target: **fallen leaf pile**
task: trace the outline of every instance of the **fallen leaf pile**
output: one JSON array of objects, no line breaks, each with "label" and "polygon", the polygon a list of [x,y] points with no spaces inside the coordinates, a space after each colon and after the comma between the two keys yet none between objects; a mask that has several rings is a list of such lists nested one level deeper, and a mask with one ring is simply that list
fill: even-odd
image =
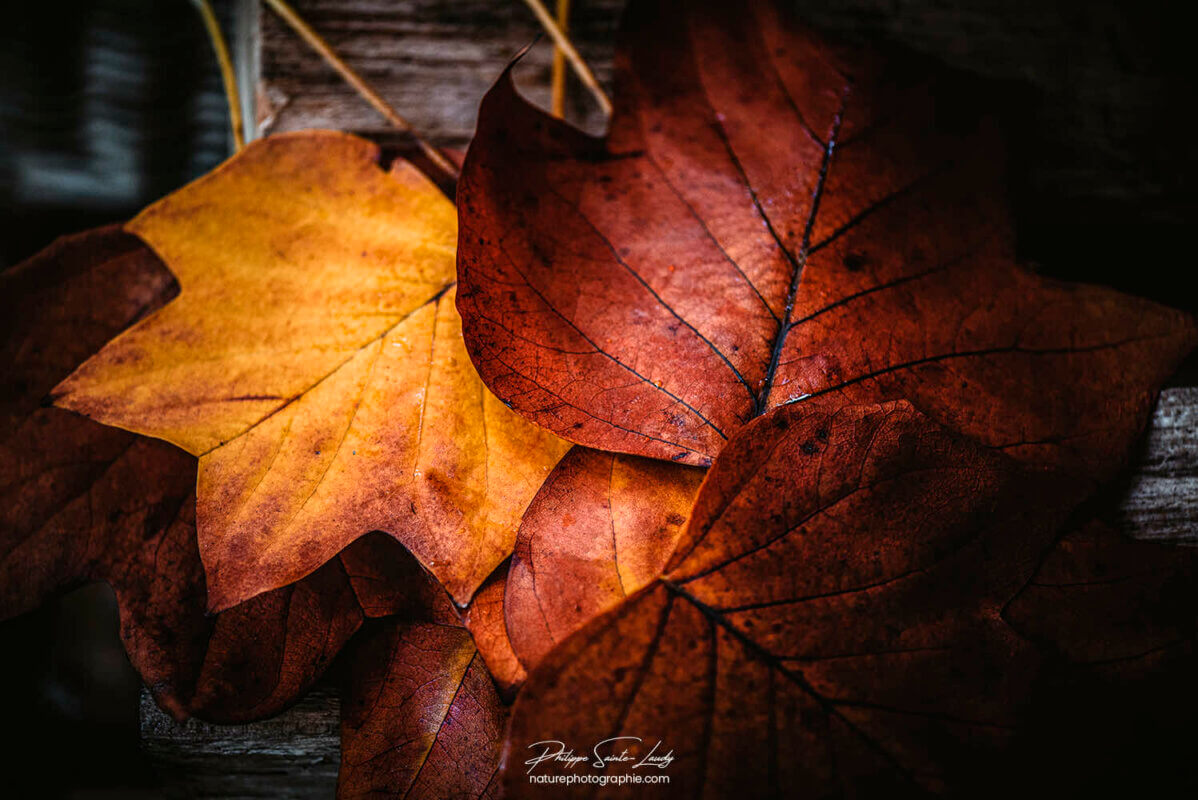
[{"label": "fallen leaf pile", "polygon": [[6,390],[0,401],[0,618],[15,615],[82,581],[105,580],[116,590],[127,652],[159,704],[174,715],[237,723],[282,711],[333,667],[342,694],[340,797],[514,797],[596,793],[595,784],[538,784],[534,777],[593,774],[593,766],[535,762],[547,740],[589,756],[598,742],[617,740],[636,760],[669,755],[640,771],[614,761],[604,774],[669,776],[669,784],[637,788],[661,797],[906,796],[910,791],[982,796],[1021,787],[1020,777],[1066,766],[1043,755],[1054,741],[1117,741],[1117,722],[1184,727],[1198,705],[1181,696],[1095,721],[1076,709],[1183,684],[1198,658],[1198,555],[1125,540],[1094,517],[1092,497],[1123,470],[1165,380],[1195,343],[1195,323],[1181,313],[1105,289],[1050,281],[1016,262],[997,129],[929,71],[823,41],[772,3],[632,1],[622,27],[611,134],[596,140],[528,105],[505,74],[483,101],[454,206],[414,166],[348,134],[313,131],[264,139],[119,227],[70,236],[2,276]]}]

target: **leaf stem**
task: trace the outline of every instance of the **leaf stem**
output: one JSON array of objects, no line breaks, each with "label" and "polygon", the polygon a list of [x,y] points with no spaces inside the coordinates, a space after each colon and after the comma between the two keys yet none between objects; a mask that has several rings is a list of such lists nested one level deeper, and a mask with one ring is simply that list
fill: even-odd
[{"label": "leaf stem", "polygon": [[532,10],[543,27],[570,62],[582,83],[589,89],[604,112],[610,116],[612,109],[611,102],[586,63],[540,0],[524,0],[525,4]]},{"label": "leaf stem", "polygon": [[[555,44],[552,66],[551,81],[551,109],[553,114],[559,118],[564,118],[566,85],[565,73],[566,59],[563,49]],[[568,35],[570,8],[570,0],[557,0],[556,9],[556,20],[563,33]]]},{"label": "leaf stem", "polygon": [[240,94],[232,62],[226,42],[209,0],[192,0],[193,5],[202,19],[215,54],[221,74],[229,112],[230,123],[235,151],[240,151],[245,145],[244,126],[241,110]]},{"label": "leaf stem", "polygon": [[436,168],[455,182],[460,172],[440,150],[419,136],[408,122],[370,86],[367,82],[333,51],[329,44],[284,0],[263,0],[266,4],[339,74],[361,96],[386,118],[393,127],[411,136],[422,152]]}]

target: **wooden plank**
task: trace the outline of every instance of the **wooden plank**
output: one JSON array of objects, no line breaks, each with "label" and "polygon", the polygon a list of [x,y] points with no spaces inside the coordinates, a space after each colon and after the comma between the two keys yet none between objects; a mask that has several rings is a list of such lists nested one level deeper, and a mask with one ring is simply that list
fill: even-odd
[{"label": "wooden plank", "polygon": [[1128,484],[1119,497],[1115,517],[1120,527],[1133,537],[1147,540],[1198,545],[1198,387],[1171,388],[1162,392],[1150,429]]},{"label": "wooden plank", "polygon": [[[142,701],[142,732],[145,749],[173,789],[193,792],[182,796],[201,798],[274,797],[301,800],[332,797],[339,754],[338,728],[339,700],[333,691],[321,687],[290,710],[270,720],[237,727],[214,726],[193,721],[180,725],[159,710],[146,693]],[[1132,477],[1122,494],[1112,495],[1113,517],[1121,521],[1128,535],[1147,540],[1198,545],[1198,388],[1174,388],[1163,391]]]},{"label": "wooden plank", "polygon": [[247,725],[221,726],[191,720],[181,725],[158,708],[147,691],[142,692],[140,726],[143,748],[151,759],[168,797],[229,800],[247,798],[277,798],[281,800],[326,800],[334,796],[340,755],[339,734],[339,699],[331,689],[321,686],[311,692],[290,709],[274,718]]},{"label": "wooden plank", "polygon": [[[317,31],[428,139],[442,146],[463,147],[473,134],[478,103],[513,56],[540,35],[540,28],[529,10],[518,0],[456,0],[452,3],[424,0],[304,0],[292,4]],[[318,127],[343,129],[372,136],[388,133],[381,118],[265,7],[261,17],[261,75],[258,116],[263,133]],[[610,85],[614,30],[623,4],[622,0],[593,0],[577,4],[571,23],[572,39],[601,82]],[[548,107],[552,47],[544,40],[529,53],[516,72],[517,82],[532,100]],[[568,118],[595,134],[603,131],[603,115],[576,82],[570,81]]]}]

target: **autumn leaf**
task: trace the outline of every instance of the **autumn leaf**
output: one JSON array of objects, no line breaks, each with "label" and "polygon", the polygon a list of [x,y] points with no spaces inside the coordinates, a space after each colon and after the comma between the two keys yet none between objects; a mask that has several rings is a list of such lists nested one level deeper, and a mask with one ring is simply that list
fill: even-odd
[{"label": "autumn leaf", "polygon": [[[536,794],[523,766],[531,744],[551,738],[581,749],[612,736],[642,737],[632,754],[639,759],[657,740],[674,755],[663,797],[874,796],[885,790],[905,797],[912,789],[984,793],[978,780],[997,771],[987,758],[1021,740],[1022,724],[1046,670],[1066,659],[1093,668],[1105,659],[1144,658],[1158,668],[1166,650],[1192,675],[1195,613],[1192,554],[1166,556],[1183,593],[1137,609],[1153,627],[1130,626],[1102,615],[1134,585],[1151,594],[1161,578],[1149,568],[1109,566],[1106,574],[1055,532],[1065,512],[1048,510],[1044,497],[1078,490],[945,430],[904,402],[850,407],[814,402],[779,407],[740,431],[726,446],[701,488],[686,531],[662,578],[556,647],[530,676],[514,709],[506,784],[515,797]],[[1103,581],[1117,575],[1130,582],[1115,589]],[[1081,626],[1056,624],[1062,612]]]},{"label": "autumn leaf", "polygon": [[388,575],[402,548],[367,537],[299,583],[266,593],[213,617],[207,613],[204,574],[195,536],[195,459],[169,445],[108,427],[40,403],[47,392],[103,343],[174,296],[175,288],[167,270],[138,239],[115,228],[103,228],[62,239],[30,260],[0,275],[5,337],[0,357],[6,379],[0,412],[0,619],[31,610],[57,592],[89,581],[105,581],[113,587],[120,608],[121,636],[132,662],[160,705],[179,718],[194,715],[217,721],[247,720],[276,713],[303,693],[324,670],[366,616],[387,614],[425,600],[411,595],[409,575]]},{"label": "autumn leaf", "polygon": [[53,391],[57,404],[99,421],[175,443],[199,458],[198,499],[199,538],[213,611],[305,577],[368,530],[386,530],[420,558],[463,604],[511,549],[521,512],[566,446],[518,417],[487,393],[465,354],[453,298],[455,209],[429,181],[403,160],[380,170],[377,147],[359,138],[332,132],[307,132],[257,141],[212,173],[149,207],[126,228],[148,243],[180,280],[180,297],[112,341]]},{"label": "autumn leaf", "polygon": [[528,675],[512,646],[505,617],[504,600],[510,565],[509,561],[503,563],[482,585],[469,604],[462,612],[462,622],[470,633],[504,700],[510,703]]},{"label": "autumn leaf", "polygon": [[1152,675],[1173,660],[1193,657],[1195,645],[1195,597],[1198,584],[1198,548],[1159,546],[1128,539],[1098,520],[1091,520],[1062,535],[1020,592],[1004,608],[1004,619],[1025,638],[1046,644],[1070,662],[1094,665],[1097,670],[1122,673],[1140,671]]},{"label": "autumn leaf", "polygon": [[[421,613],[435,604],[449,605],[448,595],[438,586],[432,585],[416,560],[388,535],[374,533],[361,537],[318,570],[297,583],[259,595],[216,615],[212,637],[207,643],[201,674],[187,710],[190,715],[217,722],[243,722],[271,716],[301,697],[330,668],[348,642],[368,620]],[[200,601],[206,600],[202,585],[191,594]],[[204,610],[193,602],[191,609]]]},{"label": "autumn leaf", "polygon": [[[207,615],[202,582],[181,585],[187,601],[181,602],[177,595],[167,594],[158,599],[158,609],[186,611],[186,619],[153,630],[154,635],[164,640],[195,631],[199,671],[195,684],[179,706],[166,708],[178,718],[191,716],[220,723],[242,723],[275,715],[304,695],[327,670],[364,621],[364,614],[339,562],[335,559],[298,583],[262,594],[216,615],[214,619]],[[193,524],[186,531],[189,558],[194,570],[199,567]],[[141,672],[144,683],[154,689],[157,675]],[[179,580],[168,571],[159,578],[164,581]]]},{"label": "autumn leaf", "polygon": [[337,795],[341,799],[378,796],[439,799],[497,797],[499,762],[506,714],[479,653],[444,592],[425,576],[428,592],[441,594],[441,602],[414,608],[417,613],[387,618],[363,634],[350,651],[342,691],[342,753]]},{"label": "autumn leaf", "polygon": [[704,470],[576,447],[563,458],[530,505],[522,520],[503,598],[506,624],[514,652],[526,669],[534,667],[556,643],[660,576],[690,513],[692,502],[704,474]]},{"label": "autumn leaf", "polygon": [[1133,794],[1150,786],[1171,787],[1184,794],[1198,790],[1195,776],[1185,764],[1194,719],[1198,717],[1198,692],[1193,683],[1198,637],[1198,549],[1133,541],[1099,521],[1090,520],[1061,536],[1024,587],[1006,606],[1002,617],[1023,637],[1037,643],[1046,661],[1032,701],[1029,719],[1011,757],[1012,763],[1029,765],[1027,771],[1015,770],[994,785],[994,796],[1016,794],[1029,774],[1042,776],[1037,786],[1054,796],[1098,796]]},{"label": "autumn leaf", "polygon": [[199,606],[188,613],[187,600],[203,573],[198,558],[187,559],[187,508],[194,486],[194,460],[173,448],[106,427],[40,404],[46,392],[109,338],[174,295],[170,275],[136,239],[115,228],[104,228],[61,240],[28,261],[0,274],[0,317],[5,328],[1,355],[5,378],[0,417],[0,615],[6,618],[34,609],[52,593],[83,581],[108,580],[121,603],[121,634],[131,659],[163,706],[179,712],[189,696],[202,660],[202,642],[210,625]]},{"label": "autumn leaf", "polygon": [[618,43],[615,109],[608,138],[594,140],[519,98],[507,73],[486,96],[460,181],[459,299],[468,348],[487,386],[523,415],[572,441],[595,448],[708,465],[741,426],[771,408],[830,395],[856,403],[905,398],[939,422],[1028,463],[1078,470],[1100,480],[1112,476],[1148,417],[1155,391],[1196,340],[1193,321],[1179,313],[1101,288],[1048,281],[1017,265],[1004,189],[1002,146],[992,122],[971,116],[946,81],[903,64],[827,45],[768,0],[745,3],[632,1]]}]

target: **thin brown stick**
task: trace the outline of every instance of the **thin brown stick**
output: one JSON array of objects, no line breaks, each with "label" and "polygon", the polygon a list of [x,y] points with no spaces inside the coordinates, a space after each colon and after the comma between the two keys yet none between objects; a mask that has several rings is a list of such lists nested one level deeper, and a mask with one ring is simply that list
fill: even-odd
[{"label": "thin brown stick", "polygon": [[604,112],[610,115],[612,108],[611,102],[586,63],[554,20],[540,0],[524,0],[525,4],[532,10],[543,27],[570,62],[582,83],[589,89]]},{"label": "thin brown stick", "polygon": [[192,0],[192,4],[198,12],[204,24],[215,54],[221,74],[229,110],[230,123],[235,151],[240,151],[245,145],[243,121],[241,110],[240,94],[232,62],[226,42],[209,0]]},{"label": "thin brown stick", "polygon": [[[552,65],[551,82],[551,109],[553,114],[559,118],[564,117],[565,109],[566,76],[565,72],[566,56],[561,47],[555,45]],[[570,7],[570,0],[557,0],[556,11],[556,20],[563,33],[568,35]]]},{"label": "thin brown stick", "polygon": [[336,54],[324,39],[283,0],[263,0],[290,27],[298,34],[369,103],[386,118],[391,125],[412,137],[426,157],[444,174],[456,181],[459,173],[457,169],[440,150],[429,143],[417,134],[409,123],[371,87],[367,82]]}]

